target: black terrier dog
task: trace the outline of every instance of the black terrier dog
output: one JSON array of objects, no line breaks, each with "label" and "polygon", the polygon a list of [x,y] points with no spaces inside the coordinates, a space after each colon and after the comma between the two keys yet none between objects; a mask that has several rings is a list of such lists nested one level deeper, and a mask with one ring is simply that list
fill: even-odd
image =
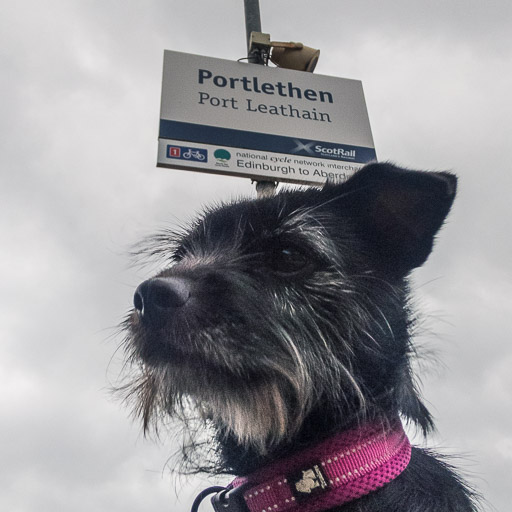
[{"label": "black terrier dog", "polygon": [[[212,208],[187,231],[157,235],[149,252],[164,256],[167,268],[139,286],[134,296],[135,308],[126,321],[128,357],[139,369],[128,390],[146,429],[162,415],[181,417],[187,426],[195,416],[214,434],[209,442],[210,471],[238,475],[232,484],[212,499],[216,510],[261,512],[300,511],[351,511],[464,512],[477,510],[475,495],[446,462],[428,451],[410,446],[400,418],[414,423],[426,433],[433,428],[431,416],[418,395],[411,369],[413,315],[409,306],[408,273],[425,262],[432,249],[435,236],[451,208],[456,193],[456,177],[449,173],[409,171],[387,164],[369,164],[342,184],[327,184],[323,189],[289,190],[269,198],[241,201]],[[192,441],[197,461],[208,454]],[[186,450],[187,461],[194,461],[193,452]]]}]

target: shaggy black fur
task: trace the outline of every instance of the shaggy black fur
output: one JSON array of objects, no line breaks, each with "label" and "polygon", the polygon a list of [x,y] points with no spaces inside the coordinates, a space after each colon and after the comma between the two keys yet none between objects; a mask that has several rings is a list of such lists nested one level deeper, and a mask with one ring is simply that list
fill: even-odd
[{"label": "shaggy black fur", "polygon": [[[217,460],[211,471],[245,475],[272,461],[337,432],[371,421],[389,422],[398,415],[420,426],[426,434],[432,428],[432,419],[416,389],[411,370],[411,334],[412,316],[408,303],[408,273],[425,262],[432,249],[435,236],[451,208],[456,193],[456,178],[452,174],[409,171],[387,164],[369,164],[344,183],[323,188],[280,192],[276,197],[239,201],[210,209],[189,229],[180,233],[163,233],[156,237],[150,252],[164,256],[167,267],[155,277],[141,284],[134,295],[135,308],[126,322],[128,357],[139,370],[128,391],[146,428],[164,414],[182,418],[186,426],[196,417],[213,431]],[[414,448],[410,465],[398,478],[383,488],[342,507],[340,511],[466,512],[476,510],[472,493],[447,464],[424,449]],[[195,454],[187,452],[189,462]]]}]

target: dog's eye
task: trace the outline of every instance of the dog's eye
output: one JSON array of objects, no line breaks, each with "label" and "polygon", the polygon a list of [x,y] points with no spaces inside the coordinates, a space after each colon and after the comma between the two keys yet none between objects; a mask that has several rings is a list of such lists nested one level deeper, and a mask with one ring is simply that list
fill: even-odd
[{"label": "dog's eye", "polygon": [[184,258],[185,252],[182,248],[177,248],[172,255],[172,261],[176,263],[181,261]]},{"label": "dog's eye", "polygon": [[274,271],[281,274],[286,274],[288,275],[297,273],[305,269],[311,262],[307,255],[302,250],[292,247],[281,247],[273,251],[269,263],[270,268]]}]

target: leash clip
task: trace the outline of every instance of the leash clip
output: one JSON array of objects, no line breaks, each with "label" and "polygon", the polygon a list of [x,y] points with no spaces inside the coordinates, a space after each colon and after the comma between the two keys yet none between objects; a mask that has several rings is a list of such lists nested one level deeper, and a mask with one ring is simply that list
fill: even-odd
[{"label": "leash clip", "polygon": [[245,486],[234,488],[227,488],[217,493],[210,499],[215,512],[249,512],[242,492],[245,490]]},{"label": "leash clip", "polygon": [[209,495],[215,493],[211,499],[211,503],[215,512],[249,512],[243,496],[243,492],[246,486],[243,486],[235,488],[215,486],[204,490],[197,496],[192,505],[191,512],[198,512],[199,504]]}]

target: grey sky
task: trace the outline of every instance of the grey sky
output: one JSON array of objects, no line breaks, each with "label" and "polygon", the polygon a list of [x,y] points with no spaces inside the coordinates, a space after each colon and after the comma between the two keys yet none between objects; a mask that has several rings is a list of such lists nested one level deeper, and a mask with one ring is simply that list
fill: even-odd
[{"label": "grey sky", "polygon": [[[248,180],[155,169],[163,49],[237,60],[246,53],[242,1],[105,1],[23,0],[2,4],[0,19],[0,205],[1,260],[0,369],[3,384],[0,394],[0,510],[10,512],[54,512],[58,510],[126,512],[145,510],[189,511],[192,496],[206,481],[175,479],[164,466],[174,447],[164,437],[160,444],[143,440],[138,425],[130,421],[127,410],[109,396],[108,387],[117,376],[120,362],[114,328],[131,305],[134,288],[150,271],[130,267],[129,245],[160,227],[191,218],[203,203],[254,193]],[[458,463],[497,510],[507,510],[512,460],[512,354],[509,322],[512,315],[510,208],[511,175],[509,162],[512,76],[512,4],[507,1],[305,1],[261,0],[263,30],[275,40],[299,40],[322,51],[316,73],[362,79],[378,157],[418,169],[451,169],[461,177],[459,197],[429,262],[414,275],[418,303],[427,316],[420,342],[426,349],[435,348],[442,364],[428,362],[422,367],[423,389],[437,419],[439,433],[428,442],[444,452],[464,455]]]}]

